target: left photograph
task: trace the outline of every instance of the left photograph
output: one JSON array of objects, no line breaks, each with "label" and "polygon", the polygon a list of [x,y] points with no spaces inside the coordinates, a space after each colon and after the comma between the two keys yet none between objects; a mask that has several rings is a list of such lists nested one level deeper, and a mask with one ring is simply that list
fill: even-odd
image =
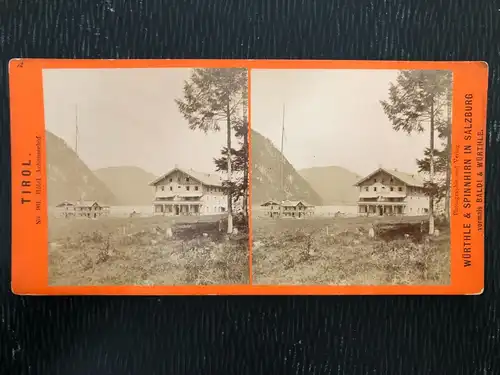
[{"label": "left photograph", "polygon": [[120,285],[232,285],[249,283],[248,128],[248,71],[244,68],[155,68],[151,69],[47,69],[43,71],[43,86],[47,177],[49,285],[67,286]]}]

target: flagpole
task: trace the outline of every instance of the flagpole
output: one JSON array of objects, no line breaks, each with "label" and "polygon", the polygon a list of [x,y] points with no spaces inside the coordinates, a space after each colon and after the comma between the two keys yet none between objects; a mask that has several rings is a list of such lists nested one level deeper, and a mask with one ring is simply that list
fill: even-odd
[{"label": "flagpole", "polygon": [[283,155],[284,147],[284,141],[285,121],[285,104],[283,104],[282,115],[282,122],[281,143],[281,150],[280,148],[281,156],[280,179],[281,187],[281,193],[283,197],[283,199],[285,198],[284,185],[284,153]]},{"label": "flagpole", "polygon": [[79,133],[78,124],[78,106],[76,103],[75,108],[75,152],[78,156],[78,131]]}]

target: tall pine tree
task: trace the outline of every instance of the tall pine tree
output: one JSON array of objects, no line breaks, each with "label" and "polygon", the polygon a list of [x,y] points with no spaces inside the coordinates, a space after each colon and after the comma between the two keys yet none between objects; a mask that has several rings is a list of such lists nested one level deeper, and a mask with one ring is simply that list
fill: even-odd
[{"label": "tall pine tree", "polygon": [[176,100],[179,110],[187,121],[191,130],[202,130],[206,133],[210,131],[220,131],[224,126],[226,131],[226,148],[225,146],[227,179],[228,211],[228,220],[227,233],[233,233],[233,189],[229,188],[233,185],[232,171],[233,163],[231,163],[233,150],[231,143],[232,139],[232,132],[237,123],[242,121],[242,109],[245,105],[244,99],[248,90],[248,83],[247,70],[243,68],[199,68],[193,70],[190,78],[184,83],[183,98]]},{"label": "tall pine tree", "polygon": [[[248,224],[248,212],[249,172],[248,126],[247,120],[243,119],[242,121],[238,121],[234,128],[234,134],[236,138],[238,138],[240,148],[231,150],[232,171],[235,172],[233,181],[225,183],[225,187],[230,192],[234,202],[242,202],[242,211],[245,221],[243,224]],[[221,157],[214,159],[217,171],[227,172],[227,148],[225,147],[221,149]]]},{"label": "tall pine tree", "polygon": [[[447,105],[451,83],[451,71],[427,70],[416,71],[400,71],[395,84],[391,83],[389,89],[389,98],[385,101],[380,102],[395,131],[402,131],[409,134],[429,131],[429,147],[424,152],[424,160],[428,159],[428,179],[426,186],[429,197],[429,234],[434,234],[434,204],[438,197],[439,190],[435,180],[437,162],[436,157],[435,136],[436,132],[448,133],[449,139],[449,132],[443,131],[444,121],[444,110]],[[418,165],[421,169],[425,165]]]},{"label": "tall pine tree", "polygon": [[[434,153],[434,184],[428,187],[434,197],[435,202],[440,203],[444,200],[444,215],[449,221],[450,209],[451,175],[451,115],[447,109],[445,116],[437,121],[436,128],[441,145],[435,148]],[[419,172],[429,175],[430,169],[430,149],[426,147],[423,158],[416,160]],[[445,105],[451,109],[451,101]]]}]

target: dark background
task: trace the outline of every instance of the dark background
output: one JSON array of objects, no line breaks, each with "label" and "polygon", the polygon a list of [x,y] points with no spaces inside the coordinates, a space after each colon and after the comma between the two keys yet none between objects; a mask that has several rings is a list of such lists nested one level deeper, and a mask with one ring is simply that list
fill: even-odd
[{"label": "dark background", "polygon": [[[500,374],[499,237],[500,201],[493,196],[499,188],[499,134],[500,2],[491,0],[322,1],[250,0],[245,1],[213,0],[121,0],[31,0],[0,0],[0,47],[2,62],[0,68],[0,245],[0,366],[5,374],[65,375],[100,374],[331,374]],[[486,238],[486,288],[483,296],[445,297],[167,297],[160,298],[122,297],[17,297],[10,294],[10,168],[8,75],[7,62],[12,57],[69,58],[262,58],[345,59],[486,60],[490,66],[488,118]]]}]

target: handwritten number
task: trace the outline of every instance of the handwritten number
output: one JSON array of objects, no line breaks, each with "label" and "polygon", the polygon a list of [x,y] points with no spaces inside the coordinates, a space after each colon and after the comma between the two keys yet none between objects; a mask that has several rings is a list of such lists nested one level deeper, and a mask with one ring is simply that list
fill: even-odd
[{"label": "handwritten number", "polygon": [[23,68],[24,61],[22,60],[17,64],[17,68]]}]

